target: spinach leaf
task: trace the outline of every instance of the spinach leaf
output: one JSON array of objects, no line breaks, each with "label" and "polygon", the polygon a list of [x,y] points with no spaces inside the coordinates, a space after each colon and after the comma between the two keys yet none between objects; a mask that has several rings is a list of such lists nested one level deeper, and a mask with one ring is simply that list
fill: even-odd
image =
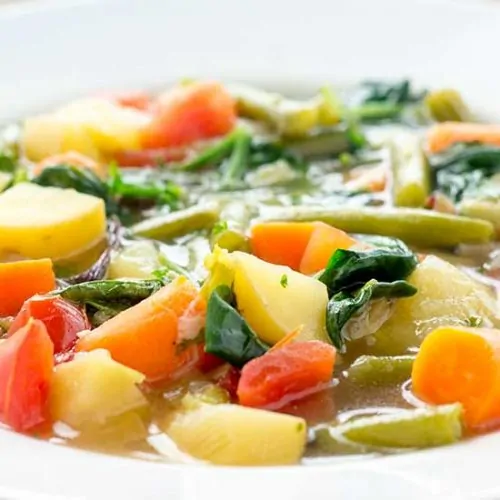
[{"label": "spinach leaf", "polygon": [[359,104],[376,103],[399,104],[406,104],[421,101],[426,92],[415,92],[412,88],[411,82],[407,79],[402,80],[393,82],[387,81],[368,80],[361,83],[357,92]]},{"label": "spinach leaf", "polygon": [[221,182],[221,187],[225,190],[240,184],[248,167],[248,163],[251,141],[251,136],[249,133],[242,130],[235,139],[233,150],[227,161],[223,165],[223,174]]},{"label": "spinach leaf", "polygon": [[110,191],[109,186],[92,171],[86,168],[80,168],[70,165],[63,164],[44,168],[41,173],[32,180],[32,182],[42,186],[47,186],[71,189],[103,199],[106,205],[106,210],[108,215],[115,215],[119,213],[119,208]]},{"label": "spinach leaf", "polygon": [[158,280],[140,280],[125,279],[121,280],[103,280],[74,284],[51,293],[61,296],[66,299],[80,304],[93,303],[106,303],[110,304],[117,303],[125,304],[129,306],[133,305],[145,299],[160,289],[163,285],[162,281]]},{"label": "spinach leaf", "polygon": [[229,287],[224,285],[216,288],[211,294],[208,302],[205,331],[205,351],[228,361],[232,366],[241,367],[249,361],[266,353],[269,347],[261,341],[256,334],[238,312],[231,304],[233,300],[233,295]]},{"label": "spinach leaf", "polygon": [[17,160],[13,155],[0,151],[0,171],[9,173],[13,173],[16,171],[17,167]]},{"label": "spinach leaf", "polygon": [[393,239],[390,246],[380,247],[367,251],[358,251],[339,249],[335,251],[319,278],[327,287],[331,296],[340,291],[355,288],[364,284],[372,279],[387,282],[404,279],[416,268],[418,261],[414,253],[401,241]]},{"label": "spinach leaf", "polygon": [[457,144],[441,155],[436,155],[429,160],[434,173],[434,180],[435,188],[450,198],[453,202],[458,203],[465,197],[472,198],[480,194],[487,180],[500,172],[500,147],[474,144]]},{"label": "spinach leaf", "polygon": [[406,281],[399,280],[389,283],[382,282],[372,279],[361,288],[355,292],[350,292],[342,291],[335,294],[330,300],[327,306],[327,328],[328,334],[334,345],[339,349],[343,349],[345,340],[349,340],[344,332],[344,328],[348,321],[369,305],[370,301],[382,298],[391,299],[413,296],[418,290]]},{"label": "spinach leaf", "polygon": [[103,181],[91,169],[81,168],[70,165],[54,165],[45,169],[31,181],[42,186],[49,186],[74,189],[79,192],[87,194],[103,199],[106,205],[107,215],[123,215],[122,205],[128,202],[146,200],[150,202],[169,206],[175,210],[182,195],[182,190],[175,184],[169,181],[161,181],[145,183],[129,183],[124,181],[118,168],[114,165],[110,165],[110,177],[108,182]]}]

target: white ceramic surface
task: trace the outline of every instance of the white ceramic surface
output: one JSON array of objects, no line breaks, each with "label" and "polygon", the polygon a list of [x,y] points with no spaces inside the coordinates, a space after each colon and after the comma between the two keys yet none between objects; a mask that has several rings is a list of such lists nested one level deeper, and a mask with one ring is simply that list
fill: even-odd
[{"label": "white ceramic surface", "polygon": [[[498,49],[500,45],[500,7],[497,2],[426,0],[309,0],[302,2],[279,0],[193,0],[77,1],[65,0],[14,4],[0,9],[0,122],[42,109],[60,101],[98,89],[156,87],[182,76],[204,76],[263,82],[274,87],[293,88],[318,84],[326,81],[343,83],[364,77],[411,77],[422,83],[460,87],[472,104],[483,113],[500,116]],[[143,462],[73,450],[0,430],[0,498],[76,498],[200,500],[310,499],[362,500],[500,498],[500,433],[451,447],[390,458],[289,468],[249,469],[182,466]]]}]

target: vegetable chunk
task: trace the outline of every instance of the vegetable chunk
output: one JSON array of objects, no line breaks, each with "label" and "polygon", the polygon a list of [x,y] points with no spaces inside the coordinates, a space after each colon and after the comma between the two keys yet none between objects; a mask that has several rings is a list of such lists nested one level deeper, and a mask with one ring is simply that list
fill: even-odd
[{"label": "vegetable chunk", "polygon": [[0,263],[0,315],[5,316],[13,316],[17,314],[25,301],[34,295],[46,293],[55,289],[55,277],[50,259],[41,259],[39,260],[28,260],[4,263]]},{"label": "vegetable chunk", "polygon": [[303,454],[306,440],[306,422],[300,418],[261,410],[226,404],[204,405],[192,411],[180,412],[162,427],[181,449],[197,458],[219,465],[284,465],[297,463]]},{"label": "vegetable chunk", "polygon": [[106,351],[95,351],[77,355],[74,360],[57,366],[54,373],[50,397],[50,403],[51,415],[55,421],[61,421],[77,429],[81,429],[90,424],[104,424],[110,419],[147,405],[147,401],[138,387],[145,379],[144,375],[113,360]]},{"label": "vegetable chunk", "polygon": [[106,228],[106,218],[103,200],[68,189],[43,187],[27,183],[20,183],[0,195],[0,254],[18,254],[26,258],[47,258],[56,259],[66,257],[84,250],[90,247],[105,236]]},{"label": "vegetable chunk", "polygon": [[248,323],[262,340],[269,344],[274,344],[291,331],[301,326],[302,330],[296,340],[321,340],[329,342],[326,332],[326,307],[328,300],[327,286],[312,278],[298,273],[287,267],[270,264],[250,255],[240,252],[232,253],[234,260],[234,291],[239,311]]}]

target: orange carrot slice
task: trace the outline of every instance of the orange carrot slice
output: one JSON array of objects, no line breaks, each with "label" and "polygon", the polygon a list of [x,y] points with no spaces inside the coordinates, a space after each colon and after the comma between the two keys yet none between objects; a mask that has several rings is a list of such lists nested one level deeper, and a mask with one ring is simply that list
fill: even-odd
[{"label": "orange carrot slice", "polygon": [[458,402],[463,405],[466,424],[470,427],[477,427],[490,424],[500,418],[500,330],[445,326],[432,331],[423,341],[412,370],[412,384],[415,394],[424,401],[433,404],[442,404]]},{"label": "orange carrot slice", "polygon": [[[145,374],[149,380],[158,380],[175,376],[198,361],[199,357],[196,343],[183,342],[182,335],[186,328],[197,324],[200,330],[204,323],[206,304],[195,285],[183,277],[179,277],[145,300],[115,316],[81,338],[77,344],[76,351],[88,351],[100,348],[107,349],[115,360]],[[190,337],[196,336],[196,332],[191,331]]]},{"label": "orange carrot slice", "polygon": [[310,238],[301,260],[299,268],[300,272],[306,274],[313,274],[325,268],[332,254],[338,249],[347,249],[356,244],[356,241],[343,231],[335,228],[321,222],[316,222],[314,230]]},{"label": "orange carrot slice", "polygon": [[495,146],[500,146],[500,125],[476,123],[456,122],[444,122],[433,126],[428,133],[428,147],[431,153],[438,153],[445,150],[454,144],[461,142],[478,142]]},{"label": "orange carrot slice", "polygon": [[295,270],[299,270],[301,261],[305,250],[316,227],[315,222],[266,222],[256,224],[252,227],[250,239],[251,249],[252,253],[259,258],[267,262],[280,265],[285,265]]},{"label": "orange carrot slice", "polygon": [[26,300],[37,294],[43,294],[55,289],[56,284],[51,259],[40,259],[38,260],[26,260],[3,263],[0,264],[0,316],[15,316],[20,310]]},{"label": "orange carrot slice", "polygon": [[186,145],[199,140],[212,138],[226,134],[234,127],[237,115],[235,101],[226,89],[218,83],[212,82],[196,82],[186,86],[180,86],[159,96],[151,124],[145,128],[143,138],[143,146],[150,149]]}]

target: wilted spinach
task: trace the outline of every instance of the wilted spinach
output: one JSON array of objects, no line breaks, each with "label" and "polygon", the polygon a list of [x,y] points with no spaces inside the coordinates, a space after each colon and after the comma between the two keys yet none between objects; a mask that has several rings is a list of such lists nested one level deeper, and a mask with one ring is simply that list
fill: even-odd
[{"label": "wilted spinach", "polygon": [[391,299],[410,297],[416,293],[417,289],[405,281],[399,280],[388,283],[382,282],[372,279],[358,290],[354,292],[342,291],[335,294],[330,300],[327,307],[327,328],[328,334],[333,343],[338,349],[342,350],[344,346],[345,340],[349,340],[344,333],[344,328],[348,321],[367,307],[370,301],[382,298]]},{"label": "wilted spinach", "polygon": [[226,286],[218,286],[211,294],[208,302],[205,331],[205,351],[228,361],[232,366],[241,367],[249,361],[266,353],[269,347],[259,339],[257,335],[238,312],[231,304],[234,298],[230,288]]}]

